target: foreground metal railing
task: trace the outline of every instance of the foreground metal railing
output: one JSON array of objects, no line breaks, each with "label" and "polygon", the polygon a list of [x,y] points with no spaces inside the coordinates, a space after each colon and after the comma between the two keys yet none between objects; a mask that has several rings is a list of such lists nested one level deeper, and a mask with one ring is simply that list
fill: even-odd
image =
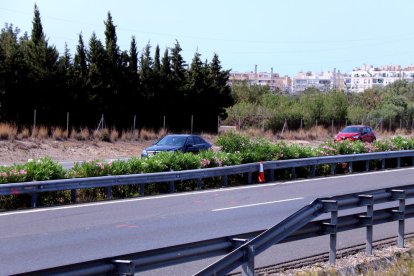
[{"label": "foreground metal railing", "polygon": [[[31,207],[36,207],[37,197],[38,193],[57,191],[71,190],[71,202],[76,203],[77,189],[106,187],[106,199],[112,199],[112,187],[120,185],[140,185],[140,195],[144,197],[145,191],[145,185],[149,183],[169,183],[169,190],[172,194],[175,190],[175,182],[194,179],[198,181],[197,188],[202,189],[203,183],[201,179],[215,177],[222,177],[223,187],[227,187],[229,175],[248,174],[247,184],[253,184],[252,174],[259,171],[259,163],[246,164],[233,166],[203,169],[180,171],[126,175],[66,179],[18,183],[0,184],[0,195],[31,194]],[[401,158],[410,158],[410,165],[414,166],[414,150],[409,150],[405,151],[395,151],[360,154],[343,155],[320,157],[274,161],[263,162],[264,170],[268,171],[271,181],[275,181],[275,170],[292,169],[291,174],[294,179],[296,176],[296,168],[303,167],[310,167],[310,176],[315,176],[315,169],[317,165],[330,164],[330,174],[335,174],[335,168],[338,163],[348,163],[349,172],[353,173],[353,166],[354,162],[365,162],[365,171],[370,171],[370,161],[377,160],[381,160],[381,168],[385,170],[385,163],[387,159],[396,159],[396,168],[401,168]]]},{"label": "foreground metal railing", "polygon": [[[414,185],[408,185],[391,188],[366,191],[327,198],[319,198],[269,229],[190,243],[108,258],[37,271],[30,272],[30,275],[105,275],[112,274],[133,275],[134,273],[202,259],[215,256],[224,256],[216,262],[195,275],[224,275],[241,266],[244,275],[254,275],[254,257],[275,244],[311,238],[330,234],[329,257],[331,264],[335,263],[337,233],[354,229],[366,227],[366,254],[372,254],[373,234],[373,226],[389,222],[398,221],[398,247],[404,247],[404,231],[405,219],[414,218],[414,204],[405,206],[405,199],[414,198]],[[366,207],[368,211],[359,213],[338,217],[338,211],[348,209]],[[398,207],[394,207],[373,211],[374,204],[398,201]],[[332,218],[313,221],[317,217],[329,211]]]}]

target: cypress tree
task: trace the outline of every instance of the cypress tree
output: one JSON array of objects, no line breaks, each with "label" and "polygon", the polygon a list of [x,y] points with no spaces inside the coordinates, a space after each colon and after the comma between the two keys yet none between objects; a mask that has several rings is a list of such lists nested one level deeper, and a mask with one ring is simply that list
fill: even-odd
[{"label": "cypress tree", "polygon": [[86,52],[85,48],[82,34],[79,34],[78,44],[76,49],[76,53],[74,59],[74,65],[77,77],[79,78],[84,82],[87,75],[87,67]]},{"label": "cypress tree", "polygon": [[131,40],[129,55],[130,60],[129,62],[130,70],[132,74],[136,74],[137,73],[138,63],[138,54],[136,42],[134,35]]},{"label": "cypress tree", "polygon": [[34,10],[34,17],[32,23],[32,32],[31,39],[34,44],[37,45],[40,43],[46,42],[45,41],[45,35],[44,37],[42,22],[41,24],[40,12],[36,4],[35,3]]}]

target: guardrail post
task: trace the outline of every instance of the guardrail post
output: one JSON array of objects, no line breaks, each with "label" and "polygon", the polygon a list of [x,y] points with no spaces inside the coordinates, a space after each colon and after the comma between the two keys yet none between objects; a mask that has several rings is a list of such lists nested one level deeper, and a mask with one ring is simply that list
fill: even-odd
[{"label": "guardrail post", "polygon": [[311,177],[315,177],[316,166],[315,165],[311,165],[310,168],[310,175]]},{"label": "guardrail post", "polygon": [[169,193],[174,193],[175,189],[175,185],[174,181],[170,181],[169,184]]},{"label": "guardrail post", "polygon": [[401,158],[399,158],[401,157],[397,158],[397,168],[400,168],[401,166]]},{"label": "guardrail post", "polygon": [[296,168],[294,167],[292,168],[291,169],[291,177],[292,179],[296,179]]},{"label": "guardrail post", "polygon": [[228,185],[228,176],[226,175],[224,175],[222,179],[223,179],[223,187],[227,187]]},{"label": "guardrail post", "polygon": [[144,196],[145,192],[145,184],[140,184],[140,196]]},{"label": "guardrail post", "polygon": [[254,259],[254,249],[253,245],[248,245],[250,246],[246,246],[244,252],[244,261],[242,267],[242,276],[254,276],[254,266],[255,268]]},{"label": "guardrail post", "polygon": [[37,193],[32,193],[31,196],[31,208],[36,208],[37,202]]},{"label": "guardrail post", "polygon": [[107,188],[106,186],[106,199],[112,199],[112,186],[108,186]]},{"label": "guardrail post", "polygon": [[115,266],[115,271],[111,274],[113,275],[117,275],[130,276],[134,275],[135,271],[135,265],[133,261],[127,260],[115,260],[112,262]]},{"label": "guardrail post", "polygon": [[336,164],[337,166],[336,162],[335,164],[329,164],[330,166],[330,174],[333,175],[335,174]]},{"label": "guardrail post", "polygon": [[412,157],[411,158],[411,166],[414,166],[414,156]]},{"label": "guardrail post", "polygon": [[373,208],[374,200],[372,195],[359,195],[359,197],[361,201],[361,205],[366,205],[367,207],[367,212],[366,216],[362,217],[365,219],[366,229],[366,255],[372,255],[373,241]]},{"label": "guardrail post", "polygon": [[353,162],[349,162],[349,173],[352,173],[353,171]]},{"label": "guardrail post", "polygon": [[405,191],[403,190],[392,190],[392,194],[394,199],[399,201],[399,208],[397,212],[395,212],[395,213],[398,218],[398,242],[398,247],[403,248],[404,248],[404,244],[405,224]]},{"label": "guardrail post", "polygon": [[370,165],[369,167],[370,161],[368,160],[366,160],[365,165],[365,171],[368,172],[370,167]]},{"label": "guardrail post", "polygon": [[77,201],[77,191],[76,189],[72,189],[71,192],[71,203],[76,203]]},{"label": "guardrail post", "polygon": [[252,172],[248,172],[248,184],[252,184]]},{"label": "guardrail post", "polygon": [[385,170],[385,159],[382,159],[381,165],[381,169],[384,170]]},{"label": "guardrail post", "polygon": [[198,178],[197,181],[197,189],[199,190],[203,189],[202,188],[203,183],[201,178]]},{"label": "guardrail post", "polygon": [[271,169],[269,170],[270,174],[270,181],[273,182],[274,182],[275,178],[275,170],[273,169]]},{"label": "guardrail post", "polygon": [[337,238],[337,234],[338,212],[338,205],[336,200],[322,200],[324,207],[325,212],[331,212],[331,220],[329,226],[330,241],[329,260],[330,265],[334,265],[336,260],[336,254],[337,248],[336,250]]}]

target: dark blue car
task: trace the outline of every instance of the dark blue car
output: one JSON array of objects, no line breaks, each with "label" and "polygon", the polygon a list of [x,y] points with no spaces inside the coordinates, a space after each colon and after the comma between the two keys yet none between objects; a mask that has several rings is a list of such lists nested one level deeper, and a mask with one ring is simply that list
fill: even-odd
[{"label": "dark blue car", "polygon": [[166,151],[174,151],[189,152],[198,153],[199,151],[206,150],[210,149],[212,145],[199,136],[195,135],[182,134],[178,135],[167,135],[151,146],[143,150],[140,157],[146,157],[155,155],[159,152]]}]

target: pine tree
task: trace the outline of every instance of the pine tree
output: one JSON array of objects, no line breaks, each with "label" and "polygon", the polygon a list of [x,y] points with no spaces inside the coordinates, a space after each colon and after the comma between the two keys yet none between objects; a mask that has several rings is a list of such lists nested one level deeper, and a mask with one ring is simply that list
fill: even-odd
[{"label": "pine tree", "polygon": [[32,28],[32,32],[31,39],[35,45],[38,45],[40,43],[44,43],[45,41],[45,36],[43,32],[43,27],[41,21],[40,12],[36,4],[35,3],[34,10],[34,18],[32,22],[33,26]]},{"label": "pine tree", "polygon": [[87,67],[86,52],[85,48],[82,34],[79,34],[78,44],[76,49],[76,53],[74,59],[74,65],[77,77],[84,81],[87,75]]},{"label": "pine tree", "polygon": [[119,63],[119,47],[117,46],[117,42],[116,27],[113,23],[112,17],[110,12],[108,12],[107,19],[105,22],[105,47],[107,52],[109,64],[114,67],[117,67]]},{"label": "pine tree", "polygon": [[138,73],[137,72],[138,66],[138,54],[136,42],[134,35],[131,40],[129,55],[130,59],[129,64],[131,73],[134,74]]},{"label": "pine tree", "polygon": [[153,70],[155,75],[157,76],[159,75],[161,70],[160,57],[160,49],[158,45],[157,45],[155,49],[154,59]]},{"label": "pine tree", "polygon": [[179,86],[183,84],[185,79],[185,75],[186,71],[185,67],[187,66],[181,54],[182,49],[178,41],[177,40],[174,46],[171,51],[171,62],[172,74],[172,78],[176,85]]}]

